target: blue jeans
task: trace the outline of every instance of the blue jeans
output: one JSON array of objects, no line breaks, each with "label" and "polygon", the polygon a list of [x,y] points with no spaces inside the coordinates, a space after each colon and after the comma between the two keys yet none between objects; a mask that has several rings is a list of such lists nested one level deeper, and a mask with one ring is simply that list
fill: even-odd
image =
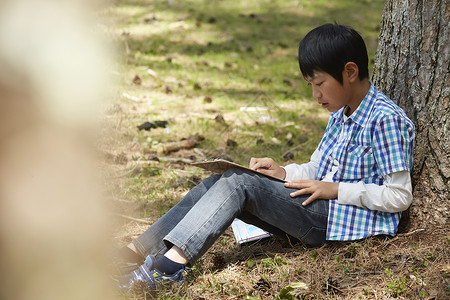
[{"label": "blue jeans", "polygon": [[157,256],[165,253],[173,244],[181,249],[191,264],[201,257],[230,225],[235,217],[277,235],[288,235],[297,239],[310,246],[319,246],[325,243],[328,214],[328,200],[316,200],[305,207],[300,204],[309,197],[303,196],[293,198],[289,195],[294,189],[285,188],[283,183],[252,172],[239,169],[230,169],[222,175],[215,175],[208,178],[195,187],[176,205],[132,242],[143,255],[153,254]]}]

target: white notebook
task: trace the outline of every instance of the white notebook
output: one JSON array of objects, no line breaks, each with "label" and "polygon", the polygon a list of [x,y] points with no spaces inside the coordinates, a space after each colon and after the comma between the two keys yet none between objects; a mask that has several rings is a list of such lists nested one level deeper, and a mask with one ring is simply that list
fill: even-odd
[{"label": "white notebook", "polygon": [[240,244],[248,242],[257,240],[271,236],[271,234],[263,230],[256,226],[249,224],[246,223],[236,218],[232,223],[232,226],[233,232],[235,236],[236,241]]}]

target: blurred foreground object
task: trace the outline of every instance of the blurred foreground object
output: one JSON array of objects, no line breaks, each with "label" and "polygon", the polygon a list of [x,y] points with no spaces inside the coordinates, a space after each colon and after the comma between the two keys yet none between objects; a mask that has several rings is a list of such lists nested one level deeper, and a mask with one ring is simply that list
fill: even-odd
[{"label": "blurred foreground object", "polygon": [[107,55],[100,38],[94,35],[96,26],[86,17],[93,13],[79,1],[10,0],[0,2],[0,253],[1,299],[111,299],[104,292],[108,290],[103,262],[107,227],[103,204],[99,196],[91,136],[106,80],[103,74]]}]

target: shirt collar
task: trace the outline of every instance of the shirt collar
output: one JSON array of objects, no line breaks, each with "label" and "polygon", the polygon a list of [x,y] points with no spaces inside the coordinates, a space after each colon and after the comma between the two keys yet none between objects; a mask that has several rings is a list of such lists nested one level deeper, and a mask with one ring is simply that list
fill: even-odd
[{"label": "shirt collar", "polygon": [[[370,88],[368,92],[364,98],[361,103],[353,113],[349,117],[351,120],[361,126],[364,126],[368,120],[367,116],[374,104],[376,99],[377,90],[375,86],[370,81]],[[339,110],[335,112],[330,113],[330,117],[334,119],[336,123],[337,122],[343,122],[343,114],[347,107],[347,104]]]}]

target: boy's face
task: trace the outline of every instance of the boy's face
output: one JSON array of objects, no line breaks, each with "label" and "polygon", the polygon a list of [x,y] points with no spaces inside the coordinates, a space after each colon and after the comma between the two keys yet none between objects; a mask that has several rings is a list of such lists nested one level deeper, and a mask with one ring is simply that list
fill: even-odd
[{"label": "boy's face", "polygon": [[329,74],[325,72],[318,71],[314,71],[313,77],[306,76],[305,79],[312,88],[313,96],[321,106],[331,112],[336,112],[344,106],[349,104],[351,97],[351,93],[345,78],[343,78],[343,84],[341,84],[333,77]]}]

